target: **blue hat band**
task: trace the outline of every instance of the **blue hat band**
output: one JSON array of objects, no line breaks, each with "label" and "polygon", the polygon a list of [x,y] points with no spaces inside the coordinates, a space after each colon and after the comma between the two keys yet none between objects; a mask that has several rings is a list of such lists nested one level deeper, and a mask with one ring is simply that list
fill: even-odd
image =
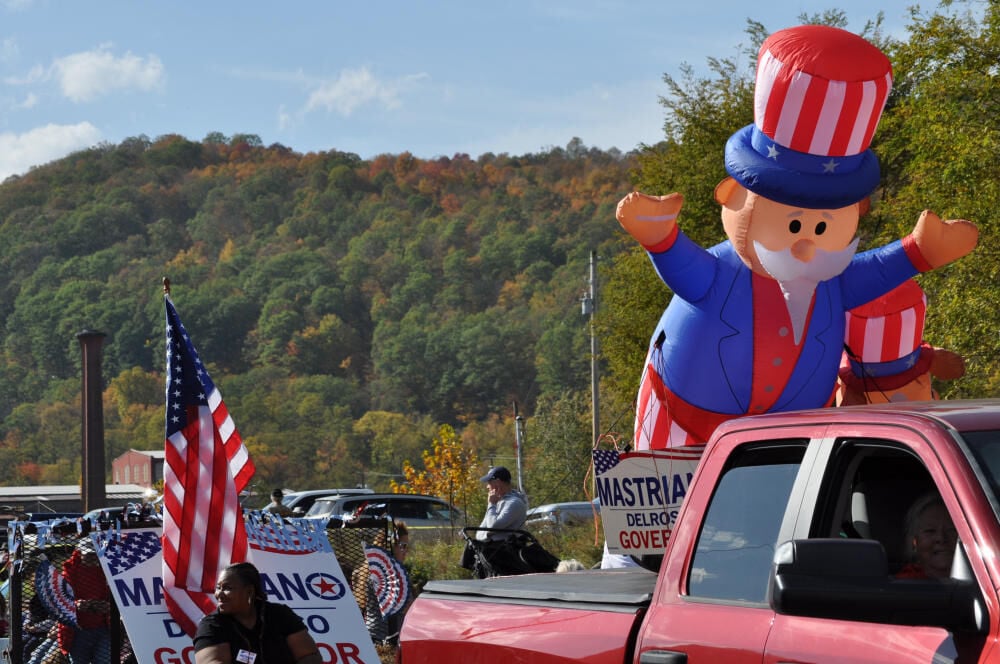
[{"label": "blue hat band", "polygon": [[837,174],[852,173],[860,167],[865,157],[864,151],[856,155],[835,157],[826,155],[816,155],[800,152],[780,145],[759,130],[757,126],[753,125],[751,132],[750,142],[754,150],[763,157],[781,164],[784,169],[802,173],[821,174]]},{"label": "blue hat band", "polygon": [[[869,196],[879,183],[880,171],[877,158],[871,148],[853,157],[818,157],[801,153],[777,145],[758,132],[754,124],[749,124],[732,135],[725,145],[725,167],[730,176],[750,191],[782,204],[811,209],[836,209],[856,203]],[[845,169],[844,162],[850,164]]]},{"label": "blue hat band", "polygon": [[865,376],[875,378],[894,376],[902,373],[914,366],[917,362],[921,352],[921,348],[919,347],[912,352],[902,357],[892,361],[876,363],[874,362],[858,362],[852,358],[850,362],[853,373],[858,376]]}]

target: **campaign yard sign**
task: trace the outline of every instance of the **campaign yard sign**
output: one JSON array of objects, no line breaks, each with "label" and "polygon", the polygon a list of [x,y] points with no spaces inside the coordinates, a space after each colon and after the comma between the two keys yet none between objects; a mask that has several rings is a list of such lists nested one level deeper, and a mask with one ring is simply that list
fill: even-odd
[{"label": "campaign yard sign", "polygon": [[[250,545],[249,560],[260,570],[268,600],[287,605],[301,617],[317,644],[324,664],[379,664],[379,660],[357,604],[322,526],[302,519],[279,520],[248,512],[245,522]],[[111,530],[92,534],[107,579],[132,643],[139,664],[194,664],[193,642],[172,618],[163,599],[161,528]]]},{"label": "campaign yard sign", "polygon": [[593,450],[593,457],[597,491],[607,546],[610,553],[640,556],[663,553],[679,511],[704,448],[704,445],[635,452],[620,452],[616,450]]}]

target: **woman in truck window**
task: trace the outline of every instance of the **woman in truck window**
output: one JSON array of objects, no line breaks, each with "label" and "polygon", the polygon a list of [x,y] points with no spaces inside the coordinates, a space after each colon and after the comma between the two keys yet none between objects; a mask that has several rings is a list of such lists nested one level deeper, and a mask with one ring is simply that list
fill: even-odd
[{"label": "woman in truck window", "polygon": [[899,578],[949,578],[951,571],[952,561],[957,541],[957,533],[941,497],[935,491],[920,496],[908,510],[905,518],[906,532],[905,547],[910,556],[910,562],[895,576]]}]

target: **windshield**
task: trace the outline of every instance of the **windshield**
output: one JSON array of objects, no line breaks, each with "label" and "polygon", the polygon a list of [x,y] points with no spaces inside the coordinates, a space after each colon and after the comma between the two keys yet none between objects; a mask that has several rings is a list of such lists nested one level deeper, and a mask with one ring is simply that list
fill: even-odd
[{"label": "windshield", "polygon": [[306,514],[306,516],[323,515],[332,513],[333,510],[336,504],[336,500],[326,500],[320,499],[313,504]]},{"label": "windshield", "polygon": [[985,431],[963,432],[962,436],[971,449],[974,456],[987,481],[995,502],[1000,496],[1000,431],[996,430]]}]

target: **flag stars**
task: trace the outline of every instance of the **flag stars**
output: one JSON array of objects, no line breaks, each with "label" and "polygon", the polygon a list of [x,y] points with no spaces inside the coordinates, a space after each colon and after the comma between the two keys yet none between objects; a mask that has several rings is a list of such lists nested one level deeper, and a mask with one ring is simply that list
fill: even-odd
[{"label": "flag stars", "polygon": [[775,145],[773,144],[768,147],[768,151],[767,158],[777,161],[778,155],[780,154]]},{"label": "flag stars", "polygon": [[824,163],[823,166],[824,173],[834,173],[836,168],[839,166],[839,162],[834,161],[832,158],[829,161]]}]

